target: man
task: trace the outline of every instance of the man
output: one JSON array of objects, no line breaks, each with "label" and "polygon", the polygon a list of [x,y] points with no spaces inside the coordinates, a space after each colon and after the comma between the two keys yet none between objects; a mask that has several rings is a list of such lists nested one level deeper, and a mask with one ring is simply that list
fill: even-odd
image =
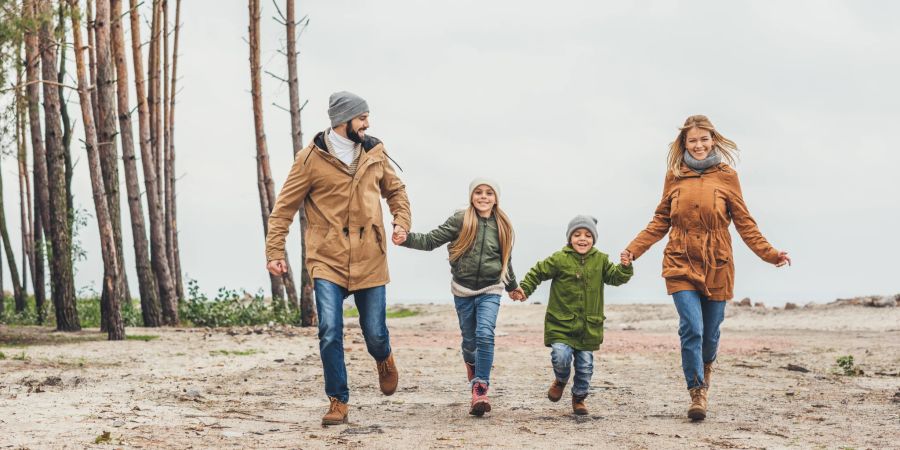
[{"label": "man", "polygon": [[386,257],[386,241],[380,197],[385,198],[393,218],[393,241],[411,227],[409,204],[404,185],[390,164],[381,141],[365,134],[369,124],[369,108],[365,100],[349,92],[331,94],[328,111],[332,127],[317,134],[310,145],[296,155],[292,168],[269,217],[266,245],[267,269],[276,276],[286,272],[284,243],[289,227],[302,202],[308,219],[308,228],[305,237],[307,247],[306,268],[313,280],[319,321],[320,354],[324,368],[325,390],[331,404],[322,421],[323,425],[347,423],[349,394],[343,346],[343,300],[352,293],[359,312],[359,321],[368,351],[376,361],[381,391],[386,395],[394,394],[398,381],[398,372],[392,355],[386,323],[385,286],[389,281]]}]

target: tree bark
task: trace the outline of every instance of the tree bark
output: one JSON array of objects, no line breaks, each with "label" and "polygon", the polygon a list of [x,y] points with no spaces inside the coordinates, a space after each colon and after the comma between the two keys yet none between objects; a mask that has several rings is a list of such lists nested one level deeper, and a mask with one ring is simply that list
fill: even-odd
[{"label": "tree bark", "polygon": [[71,153],[72,126],[68,111],[66,99],[63,85],[65,81],[66,73],[66,43],[65,38],[66,32],[65,12],[66,10],[64,1],[59,1],[58,10],[56,36],[60,43],[62,51],[59,52],[59,69],[57,78],[59,95],[61,100],[60,109],[62,122],[64,155],[65,163],[66,197],[68,224],[71,242],[74,228],[75,211],[74,208],[74,200],[72,192],[72,182],[74,171]]},{"label": "tree bark", "polygon": [[32,147],[34,186],[34,211],[33,222],[34,226],[31,240],[33,285],[39,324],[43,324],[46,295],[44,283],[44,258],[43,223],[49,223],[49,200],[47,162],[40,117],[40,53],[37,28],[34,23],[36,8],[35,0],[23,0],[23,11],[30,24],[25,29],[26,77],[27,84],[26,91],[28,106],[29,127]]},{"label": "tree bark", "polygon": [[145,80],[141,46],[140,27],[140,16],[138,12],[139,0],[130,0],[130,13],[132,53],[134,67],[140,140],[141,161],[144,173],[145,190],[147,199],[150,228],[151,264],[155,273],[164,323],[168,325],[176,325],[178,321],[177,296],[167,260],[162,209],[158,198],[155,194],[158,181],[156,167],[154,161],[151,128],[151,117]]},{"label": "tree bark", "polygon": [[4,202],[3,203],[2,172],[0,170],[0,236],[2,236],[3,245],[3,249],[6,255],[7,263],[9,268],[14,295],[15,308],[16,312],[23,312],[26,306],[26,302],[22,287],[20,283],[19,275],[13,249],[10,241],[7,227]]},{"label": "tree bark", "polygon": [[[272,183],[269,165],[269,159],[264,128],[261,91],[260,66],[260,54],[259,45],[260,41],[259,26],[260,13],[258,0],[249,0],[248,4],[249,10],[249,39],[252,105],[253,111],[257,153],[257,174],[264,235],[268,229],[268,217],[274,201],[269,199],[269,191],[268,184]],[[284,299],[284,285],[282,277],[270,275],[273,302]]]},{"label": "tree bark", "polygon": [[147,327],[159,327],[162,322],[159,300],[159,294],[150,261],[150,255],[142,204],[134,145],[129,97],[128,73],[122,23],[122,0],[110,0],[111,36],[111,48],[116,67],[117,105],[126,189],[130,215],[138,278],[143,324]]},{"label": "tree bark", "polygon": [[[176,0],[176,6],[173,51],[171,56],[172,66],[167,90],[168,106],[166,117],[166,138],[165,169],[165,210],[167,229],[167,248],[172,273],[175,280],[176,291],[179,299],[184,299],[184,292],[180,260],[177,221],[177,210],[175,182],[175,154],[174,145],[175,103],[177,80],[177,69],[180,29],[180,20],[181,0]],[[166,60],[169,61],[168,50],[168,45],[166,45]]]},{"label": "tree bark", "polygon": [[[116,284],[115,294],[119,296],[115,301],[121,306],[126,302],[130,302],[131,298],[125,269],[123,242],[121,226],[121,215],[119,187],[118,154],[116,141],[117,127],[116,85],[114,61],[112,56],[111,47],[110,0],[97,0],[95,18],[93,24],[95,38],[96,72],[96,93],[97,103],[93,109],[97,112],[99,120],[96,127],[98,141],[96,149],[99,155],[101,172],[109,217],[112,228],[117,260],[115,267],[120,268],[117,272],[110,274]],[[106,304],[109,305],[112,299],[107,298]],[[108,291],[106,297],[113,292]]]},{"label": "tree bark", "polygon": [[[87,156],[97,220],[100,231],[101,249],[104,266],[104,283],[109,293],[108,340],[125,340],[125,333],[119,303],[120,295],[114,276],[119,270],[113,231],[101,169],[100,155],[97,150],[98,138],[92,115],[91,100],[85,73],[79,14],[78,0],[68,0],[72,11],[72,30],[75,49],[78,86],[85,136]],[[100,19],[109,23],[109,0],[97,0],[97,12]],[[101,49],[104,45],[102,38],[98,39],[98,60],[104,52],[108,55],[108,36],[105,50]]]},{"label": "tree bark", "polygon": [[[52,254],[50,259],[51,275],[51,290],[56,313],[57,331],[77,331],[81,329],[77,313],[72,262],[71,238],[67,221],[64,157],[61,126],[60,99],[57,88],[48,83],[43,83],[45,137],[49,199],[49,237],[51,242]],[[44,81],[55,81],[58,74],[56,66],[57,44],[51,31],[49,20],[42,20],[40,31],[40,45],[42,77]],[[38,0],[40,18],[47,18],[50,10],[49,0]]]},{"label": "tree bark", "polygon": [[[297,37],[295,13],[295,0],[286,0],[286,48],[288,71],[288,81],[292,137],[293,151],[294,157],[303,147],[303,140],[301,114],[297,59],[296,39]],[[305,239],[308,223],[305,211],[305,207],[302,203],[299,209],[299,222],[301,242],[301,292],[299,305],[301,320],[301,326],[313,326],[317,324],[317,319],[313,296],[313,288],[312,281],[306,268],[306,244]],[[285,275],[292,277],[292,272]]]}]

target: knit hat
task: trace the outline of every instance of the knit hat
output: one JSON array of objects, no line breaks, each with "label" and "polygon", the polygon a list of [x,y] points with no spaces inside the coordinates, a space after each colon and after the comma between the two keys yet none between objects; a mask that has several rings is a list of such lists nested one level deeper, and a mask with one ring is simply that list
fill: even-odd
[{"label": "knit hat", "polygon": [[595,217],[587,215],[578,215],[569,222],[567,230],[567,242],[571,242],[572,235],[577,229],[582,228],[586,229],[591,233],[594,240],[596,243],[597,235],[597,230],[596,225],[598,221]]},{"label": "knit hat", "polygon": [[499,202],[500,193],[499,184],[495,181],[490,179],[484,178],[476,178],[469,184],[469,199],[471,200],[472,195],[474,191],[478,186],[482,185],[486,185],[490,187],[494,192],[496,197]]},{"label": "knit hat", "polygon": [[329,105],[328,112],[332,128],[346,122],[364,113],[369,112],[369,107],[364,99],[352,93],[345,91],[341,91],[332,94],[329,99]]}]

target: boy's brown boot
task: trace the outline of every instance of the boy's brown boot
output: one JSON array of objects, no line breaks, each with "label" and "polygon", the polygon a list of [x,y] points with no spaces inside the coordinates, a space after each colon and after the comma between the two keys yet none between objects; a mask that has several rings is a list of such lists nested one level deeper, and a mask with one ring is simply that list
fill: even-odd
[{"label": "boy's brown boot", "polygon": [[392,395],[396,390],[398,383],[398,372],[393,359],[393,354],[391,353],[386,359],[377,363],[377,368],[379,379],[380,390],[386,395]]},{"label": "boy's brown boot", "polygon": [[708,362],[710,363],[704,363],[704,383],[707,390],[710,386],[710,379],[712,371],[712,368],[713,362]]},{"label": "boy's brown boot", "polygon": [[559,401],[561,399],[566,383],[554,379],[549,389],[548,388],[547,396],[550,401],[555,402]]},{"label": "boy's brown boot", "polygon": [[332,425],[336,425],[348,423],[348,405],[333,397],[329,397],[330,401],[330,406],[328,412],[322,417],[322,426]]},{"label": "boy's brown boot", "polygon": [[699,421],[705,419],[707,411],[707,389],[703,386],[688,390],[691,396],[691,404],[688,410],[688,416],[690,419]]},{"label": "boy's brown boot", "polygon": [[588,408],[584,402],[586,396],[576,396],[572,395],[572,405],[574,414],[579,415],[585,415],[589,414]]},{"label": "boy's brown boot", "polygon": [[467,381],[471,382],[475,375],[475,368],[474,364],[466,362],[465,363],[467,374]]}]

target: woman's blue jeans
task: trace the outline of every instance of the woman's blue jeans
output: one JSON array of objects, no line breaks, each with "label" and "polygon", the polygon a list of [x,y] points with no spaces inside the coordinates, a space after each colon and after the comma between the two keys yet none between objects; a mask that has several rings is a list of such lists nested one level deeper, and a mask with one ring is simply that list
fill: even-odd
[{"label": "woman's blue jeans", "polygon": [[678,331],[681,343],[682,366],[688,389],[700,387],[705,385],[703,366],[716,360],[720,335],[720,326],[724,319],[726,301],[713,301],[700,295],[698,291],[690,290],[676,292],[672,296],[680,318],[680,322]]},{"label": "woman's blue jeans", "polygon": [[455,305],[462,337],[462,355],[465,362],[475,366],[475,375],[471,383],[481,382],[489,385],[490,374],[493,362],[494,350],[494,332],[500,305],[500,296],[495,294],[483,294],[478,296],[466,297],[454,297]]},{"label": "woman's blue jeans", "polygon": [[326,394],[346,404],[349,400],[349,391],[344,357],[343,334],[343,300],[352,293],[359,313],[359,322],[369,354],[377,361],[384,361],[391,353],[389,334],[386,324],[386,293],[384,285],[351,292],[339,285],[323,279],[314,279],[315,298],[318,315],[320,357],[323,364]]}]

